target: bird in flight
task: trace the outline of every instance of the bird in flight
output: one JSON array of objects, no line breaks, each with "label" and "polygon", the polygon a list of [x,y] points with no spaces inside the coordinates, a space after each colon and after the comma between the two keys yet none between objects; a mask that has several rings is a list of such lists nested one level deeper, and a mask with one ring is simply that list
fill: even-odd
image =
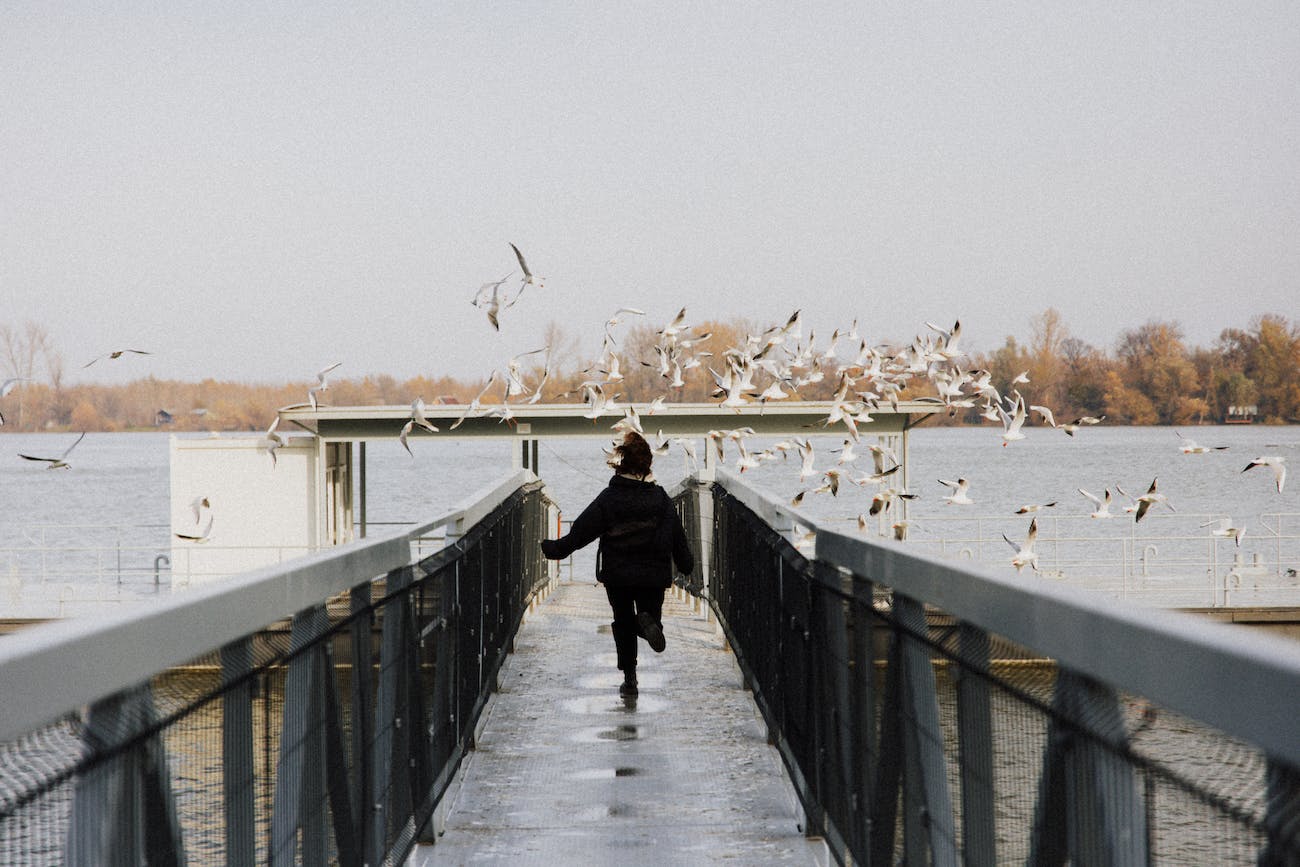
[{"label": "bird in flight", "polygon": [[309,401],[313,410],[319,409],[317,394],[320,392],[328,389],[327,375],[340,366],[342,361],[331,364],[317,372],[316,376],[317,380],[317,384],[308,389],[308,393]]},{"label": "bird in flight", "polygon": [[1283,491],[1286,475],[1285,456],[1261,456],[1251,461],[1242,471],[1243,473],[1253,468],[1261,466],[1268,466],[1273,470],[1275,477],[1275,483],[1278,494]]},{"label": "bird in flight", "polygon": [[1233,527],[1231,518],[1226,517],[1200,524],[1199,526],[1204,527],[1213,525],[1217,528],[1211,531],[1211,535],[1229,538],[1233,539],[1238,548],[1241,544],[1241,539],[1246,535],[1246,529],[1241,527]]},{"label": "bird in flight", "polygon": [[[210,510],[210,502],[207,497],[198,496],[189,505],[194,518],[194,529],[186,532],[175,532],[174,536],[179,539],[188,541],[199,542],[207,541],[212,529],[214,517]],[[200,526],[201,519],[205,510],[207,510],[207,521]]]},{"label": "bird in flight", "polygon": [[1193,440],[1187,437],[1176,430],[1175,433],[1181,439],[1180,451],[1184,454],[1204,454],[1216,450],[1227,450],[1229,446],[1201,446]]},{"label": "bird in flight", "polygon": [[1100,498],[1090,493],[1084,489],[1080,488],[1077,491],[1091,501],[1095,507],[1094,511],[1088,516],[1095,519],[1105,519],[1113,517],[1109,511],[1112,501],[1112,496],[1109,489],[1105,489],[1104,498]]},{"label": "bird in flight", "polygon": [[115,360],[128,353],[143,355],[151,355],[152,352],[134,349],[124,349],[122,350],[116,350],[95,358],[85,364],[82,369],[88,368],[100,360],[106,359],[109,360]]},{"label": "bird in flight", "polygon": [[87,434],[83,431],[80,436],[66,449],[57,457],[45,457],[35,456],[19,453],[19,457],[32,461],[45,462],[49,463],[48,469],[69,468],[72,466],[65,461],[69,455]]},{"label": "bird in flight", "polygon": [[1036,517],[1031,521],[1026,540],[1022,545],[1018,545],[1003,534],[1003,538],[1012,548],[1015,552],[1011,562],[1019,573],[1027,564],[1035,571],[1038,571],[1038,554],[1033,550],[1038,532]]},{"label": "bird in flight", "polygon": [[1163,502],[1173,511],[1173,506],[1169,504],[1165,494],[1157,492],[1157,479],[1154,478],[1147,492],[1136,499],[1137,506],[1135,519],[1135,523],[1140,522],[1147,512],[1152,504],[1159,502]]},{"label": "bird in flight", "polygon": [[1107,416],[1103,415],[1099,417],[1084,416],[1077,418],[1070,422],[1061,425],[1060,427],[1068,436],[1074,436],[1075,432],[1082,426],[1099,424]]},{"label": "bird in flight", "polygon": [[478,291],[472,303],[475,307],[485,307],[488,320],[494,329],[499,331],[499,316],[502,309],[511,307],[519,299],[519,294],[515,295],[514,299],[507,301],[501,296],[501,286],[510,278],[509,274],[499,280],[483,284]]},{"label": "bird in flight", "polygon": [[941,498],[945,502],[952,505],[971,505],[973,502],[968,495],[969,483],[968,479],[962,477],[954,481],[950,480],[939,479],[938,482],[943,485],[952,489],[952,493]]},{"label": "bird in flight", "polygon": [[528,266],[524,256],[517,246],[512,243],[510,245],[513,250],[524,275],[517,293],[514,300],[517,301],[527,286],[535,286],[539,289],[544,288],[544,278],[534,275]]},{"label": "bird in flight", "polygon": [[277,463],[276,450],[284,444],[283,439],[275,432],[279,422],[278,414],[267,430],[265,434],[258,442],[258,449],[264,451],[272,458],[273,468]]}]

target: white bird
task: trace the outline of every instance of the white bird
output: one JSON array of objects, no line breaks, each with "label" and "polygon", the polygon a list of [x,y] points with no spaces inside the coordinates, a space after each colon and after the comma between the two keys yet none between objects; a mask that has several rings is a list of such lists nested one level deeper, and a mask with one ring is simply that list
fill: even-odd
[{"label": "white bird", "polygon": [[937,354],[943,358],[950,360],[960,357],[963,353],[958,351],[957,346],[961,331],[960,321],[956,321],[950,331],[941,328],[929,322],[924,323],[930,328],[943,336],[943,342],[936,350]]},{"label": "white bird", "polygon": [[814,448],[810,440],[806,439],[795,439],[795,445],[801,457],[801,462],[800,481],[803,482],[808,478],[816,474],[814,467]]},{"label": "white bird", "polygon": [[1029,504],[1023,505],[1016,510],[1015,514],[1022,514],[1033,513],[1046,508],[1054,507],[1058,504],[1054,501],[1049,503],[1039,504]]},{"label": "white bird", "polygon": [[501,294],[501,287],[511,275],[509,274],[497,281],[482,284],[471,303],[477,307],[485,308],[487,317],[494,330],[499,330],[499,315],[501,310],[509,308],[518,300],[518,293],[512,300],[506,301]]},{"label": "white bird", "polygon": [[275,432],[279,422],[278,414],[267,430],[265,434],[258,442],[258,446],[259,450],[264,451],[270,456],[274,467],[277,463],[276,450],[284,444],[283,439]]},{"label": "white bird", "polygon": [[939,483],[952,489],[952,493],[941,498],[945,502],[952,505],[971,505],[973,502],[968,495],[969,483],[968,479],[963,477],[954,481],[939,479]]},{"label": "white bird", "polygon": [[518,300],[526,287],[530,285],[535,286],[539,289],[544,288],[544,279],[533,274],[529,268],[522,253],[516,245],[512,243],[510,245],[514,252],[524,275],[520,285],[519,290],[511,304]]},{"label": "white bird", "polygon": [[1107,417],[1103,415],[1099,417],[1083,416],[1060,426],[1060,429],[1064,431],[1067,435],[1072,436],[1081,426],[1098,424]]},{"label": "white bird", "polygon": [[605,322],[605,331],[607,339],[612,340],[611,329],[623,322],[623,314],[634,315],[645,315],[645,311],[639,309],[627,307],[621,307]]},{"label": "white bird", "polygon": [[203,527],[196,532],[190,533],[184,533],[178,532],[174,533],[175,537],[182,540],[191,541],[198,543],[206,542],[211,534],[214,520],[214,515],[209,512],[207,520]]},{"label": "white bird", "polygon": [[1081,488],[1077,491],[1091,501],[1095,507],[1094,511],[1088,517],[1098,519],[1104,519],[1114,517],[1109,511],[1112,501],[1112,497],[1108,488],[1104,493],[1104,499],[1096,496]]},{"label": "white bird", "polygon": [[675,444],[679,445],[690,462],[692,471],[698,468],[699,464],[694,440],[687,438],[678,437],[671,440]]},{"label": "white bird", "polygon": [[633,405],[629,404],[625,409],[625,414],[623,418],[611,425],[611,428],[619,432],[633,431],[644,437],[644,431],[638,414]]},{"label": "white bird", "polygon": [[1174,511],[1173,505],[1169,504],[1165,495],[1157,491],[1157,483],[1158,479],[1154,478],[1146,493],[1136,499],[1137,506],[1135,522],[1140,522],[1147,512],[1152,504],[1162,502]]},{"label": "white bird", "polygon": [[439,428],[432,424],[428,419],[426,415],[426,407],[422,397],[417,397],[412,402],[410,419],[413,425],[417,425],[430,432],[438,432]]},{"label": "white bird", "polygon": [[460,426],[470,415],[479,411],[481,407],[480,401],[487,392],[490,389],[499,381],[500,375],[498,371],[493,370],[490,375],[486,384],[467,406],[465,410],[450,427],[450,430],[454,430]]},{"label": "white bird", "polygon": [[86,435],[83,431],[80,436],[66,449],[57,457],[52,458],[35,456],[19,453],[19,457],[28,460],[33,461],[46,462],[50,464],[46,469],[70,468],[70,464],[66,462],[67,457]]},{"label": "white bird", "polygon": [[1028,564],[1033,570],[1038,571],[1038,554],[1033,550],[1038,530],[1035,517],[1031,521],[1026,540],[1022,545],[1018,545],[1003,534],[1003,538],[1012,548],[1016,552],[1011,561],[1018,573]]},{"label": "white bird", "polygon": [[1025,439],[1025,435],[1021,430],[1026,418],[1025,404],[1022,397],[1017,397],[1013,413],[1009,414],[999,405],[998,409],[999,415],[1002,421],[1004,429],[1002,434],[1003,446],[1007,446],[1012,441]]},{"label": "white bird", "polygon": [[[195,530],[183,533],[179,532],[173,533],[177,538],[188,541],[203,542],[209,538],[212,529],[214,517],[210,510],[210,502],[207,497],[200,496],[191,501],[190,506],[194,519]],[[199,528],[204,510],[209,510],[207,520],[200,530]]]},{"label": "white bird", "polygon": [[683,307],[669,324],[660,331],[661,337],[670,338],[685,330],[684,324],[686,316],[687,308]]},{"label": "white bird", "polygon": [[193,515],[194,523],[198,524],[201,518],[202,510],[210,507],[210,502],[206,496],[199,496],[190,502],[190,508]]},{"label": "white bird", "polygon": [[549,346],[545,346],[538,349],[524,352],[513,357],[507,362],[505,375],[506,383],[505,399],[508,401],[511,396],[529,393],[530,389],[524,383],[522,377],[522,360],[531,355],[549,351]]},{"label": "white bird", "polygon": [[1053,428],[1057,427],[1052,410],[1046,406],[1038,405],[1030,405],[1029,410],[1036,411],[1040,414],[1047,425]]},{"label": "white bird", "polygon": [[1231,518],[1226,517],[1215,521],[1211,521],[1198,525],[1204,527],[1218,524],[1216,529],[1210,532],[1214,536],[1228,537],[1233,538],[1236,546],[1240,547],[1242,538],[1246,535],[1246,529],[1231,526],[1232,523]]},{"label": "white bird", "polygon": [[1283,491],[1286,475],[1285,456],[1262,456],[1251,461],[1242,471],[1243,473],[1255,467],[1264,466],[1270,467],[1274,471],[1276,488],[1279,494]]},{"label": "white bird", "polygon": [[318,401],[317,394],[328,389],[327,375],[334,370],[341,366],[342,361],[331,364],[316,373],[317,384],[308,389],[308,395],[310,404],[313,410],[318,409]]},{"label": "white bird", "polygon": [[894,500],[909,500],[918,498],[918,495],[893,488],[887,488],[875,493],[872,497],[872,503],[869,510],[869,514],[874,516],[883,510],[891,509]]},{"label": "white bird", "polygon": [[83,365],[83,369],[90,367],[99,360],[103,359],[114,360],[119,358],[125,354],[129,353],[141,355],[151,355],[152,352],[134,349],[124,349],[122,350],[116,350],[95,358]]},{"label": "white bird", "polygon": [[1177,430],[1175,432],[1181,441],[1180,450],[1183,454],[1204,454],[1214,450],[1227,450],[1229,446],[1215,446],[1209,447],[1200,445]]}]

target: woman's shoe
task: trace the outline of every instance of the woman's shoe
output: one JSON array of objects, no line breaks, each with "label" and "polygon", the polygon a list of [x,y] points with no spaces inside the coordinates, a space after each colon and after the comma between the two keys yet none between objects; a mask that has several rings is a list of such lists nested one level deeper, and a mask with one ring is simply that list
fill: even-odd
[{"label": "woman's shoe", "polygon": [[624,674],[624,680],[619,689],[620,696],[634,696],[638,695],[638,685],[636,675],[634,671],[626,671]]},{"label": "woman's shoe", "polygon": [[661,653],[665,650],[666,642],[662,627],[648,612],[641,612],[636,615],[640,634],[644,637],[655,652]]}]

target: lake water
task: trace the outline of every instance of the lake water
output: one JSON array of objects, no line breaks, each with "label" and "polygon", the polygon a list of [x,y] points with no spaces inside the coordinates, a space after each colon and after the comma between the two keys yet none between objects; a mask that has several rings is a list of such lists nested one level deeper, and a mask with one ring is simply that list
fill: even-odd
[{"label": "lake water", "polygon": [[[1013,514],[1023,504],[1056,501],[1059,505],[1039,512],[1041,576],[1111,593],[1178,605],[1222,604],[1225,589],[1233,602],[1300,603],[1300,583],[1285,572],[1300,565],[1300,478],[1279,495],[1269,468],[1241,469],[1258,455],[1281,455],[1300,467],[1300,427],[1223,426],[1183,430],[1203,445],[1228,445],[1230,450],[1184,456],[1173,428],[1102,427],[1081,430],[1073,439],[1054,429],[1031,428],[1026,440],[1002,447],[997,428],[918,428],[911,433],[910,490],[920,495],[909,507],[911,546],[1009,568],[1011,549],[1001,537],[1022,540],[1030,518]],[[168,433],[92,433],[71,454],[72,469],[55,471],[17,457],[19,453],[54,456],[76,439],[70,434],[0,434],[0,617],[56,596],[110,600],[166,592],[170,574],[159,556],[169,553]],[[509,469],[515,443],[431,438],[413,441],[414,458],[395,441],[372,443],[368,449],[368,520],[373,524],[419,521],[455,505]],[[540,443],[541,473],[570,519],[609,481],[599,438]],[[1118,484],[1131,494],[1142,493],[1156,476],[1173,509],[1157,504],[1140,525],[1122,514],[1123,496],[1111,509],[1121,516],[1105,522],[1087,518],[1093,506],[1076,491],[1081,487],[1099,495]],[[818,520],[844,520],[849,528],[868,510],[871,490],[845,484],[836,497],[809,494],[802,510]],[[757,486],[786,501],[818,480],[800,484],[797,454],[744,474]],[[686,458],[677,450],[656,460],[656,475],[668,488],[686,474]],[[972,506],[946,505],[938,479],[969,478]],[[1215,515],[1248,528],[1240,550],[1202,525]],[[813,436],[819,470],[834,465],[843,436]],[[756,451],[776,440],[755,437],[749,450]],[[574,572],[583,577],[590,569],[580,558]],[[729,446],[725,464],[734,465],[736,451]],[[855,465],[869,467],[869,455]]]}]

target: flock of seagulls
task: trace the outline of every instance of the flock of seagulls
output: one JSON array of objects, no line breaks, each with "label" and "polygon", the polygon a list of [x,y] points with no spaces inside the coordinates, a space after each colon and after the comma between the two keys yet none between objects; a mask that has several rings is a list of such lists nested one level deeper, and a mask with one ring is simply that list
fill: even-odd
[{"label": "flock of seagulls", "polygon": [[[1001,391],[988,370],[968,367],[960,320],[947,327],[926,321],[925,330],[903,345],[871,344],[859,334],[856,319],[847,329],[835,329],[823,345],[812,330],[804,335],[800,310],[793,311],[783,322],[742,337],[722,351],[706,350],[713,333],[691,325],[686,307],[654,332],[656,339],[647,357],[631,358],[619,353],[618,327],[646,314],[644,310],[620,305],[605,321],[600,353],[581,371],[582,381],[572,390],[548,396],[556,399],[580,394],[590,420],[617,415],[613,428],[646,434],[649,421],[686,383],[688,376],[707,376],[715,401],[729,409],[800,397],[800,390],[824,381],[836,384],[819,429],[844,432],[832,466],[820,464],[811,439],[799,436],[760,450],[750,447],[751,428],[708,431],[706,444],[724,462],[728,443],[735,454],[735,468],[742,473],[798,456],[800,489],[789,502],[798,509],[809,496],[838,496],[844,488],[864,490],[867,504],[857,523],[866,530],[875,516],[892,517],[897,505],[921,496],[898,485],[900,462],[888,448],[860,443],[859,425],[871,421],[871,412],[896,409],[905,392],[934,394],[915,399],[952,414],[969,408],[999,427],[1003,448],[1026,440],[1026,423],[1058,430],[1069,436],[1106,420],[1104,415],[1083,415],[1059,425],[1051,408],[1028,400],[1020,388],[1032,385],[1027,371],[1014,376]],[[455,430],[467,419],[488,416],[513,424],[515,406],[539,402],[552,372],[550,346],[516,354],[501,370],[495,370],[448,429]],[[546,283],[530,267],[519,246],[509,244],[519,270],[481,285],[470,302],[484,312],[492,330],[500,331],[502,314],[516,305],[529,287],[540,291]],[[1023,543],[1002,536],[1014,548],[1013,567],[1036,569],[1037,512],[1059,506],[1056,501],[1022,505],[1014,514],[1034,515]],[[622,401],[626,364],[649,368],[657,374],[663,393],[636,403]],[[1132,498],[1117,484],[1113,489],[1130,501],[1121,510],[1140,522],[1156,504],[1174,509],[1153,479],[1144,494]],[[410,438],[415,432],[438,433],[418,396],[397,437],[402,448],[413,457]],[[200,496],[193,505],[194,529],[177,536],[199,542],[209,538],[213,521],[209,502]],[[975,505],[967,477],[937,480],[948,491],[940,501],[955,508]],[[343,364],[336,361],[317,371],[304,405],[318,410],[331,374]],[[1109,519],[1116,505],[1110,487],[1099,497],[1080,487],[1076,490],[1092,504],[1091,519]],[[678,446],[692,465],[699,466],[693,440],[664,437],[660,431],[652,448],[661,455]],[[276,432],[278,415],[257,442],[274,467],[284,439]],[[1250,462],[1243,471],[1266,465],[1273,470],[1277,492],[1283,491],[1286,470],[1283,456],[1262,456]],[[1224,445],[1202,446],[1176,430],[1182,453],[1194,456],[1229,449]],[[19,456],[55,468],[68,468],[67,456],[86,437],[84,433],[57,457]],[[151,355],[145,350],[121,348],[89,360],[85,366],[130,355]],[[1225,519],[1212,533],[1240,541],[1244,532]],[[895,539],[905,539],[912,522],[900,519],[888,524]],[[26,380],[15,378],[0,383],[0,399]],[[526,359],[543,355],[545,361],[526,370]],[[870,467],[858,468],[869,457]]]}]

